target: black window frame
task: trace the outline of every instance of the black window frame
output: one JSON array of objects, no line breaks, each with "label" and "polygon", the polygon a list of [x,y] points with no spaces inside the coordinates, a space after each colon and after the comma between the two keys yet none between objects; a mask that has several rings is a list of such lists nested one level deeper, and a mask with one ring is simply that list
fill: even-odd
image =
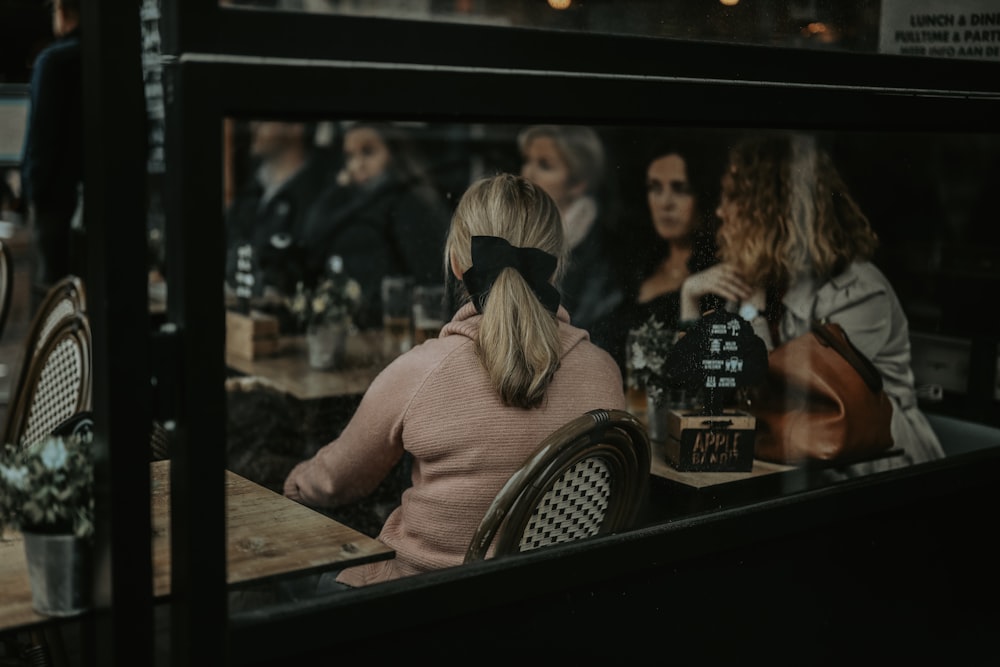
[{"label": "black window frame", "polygon": [[[199,0],[164,0],[163,33],[167,110],[166,179],[168,261],[171,269],[167,319],[176,330],[165,349],[178,361],[176,408],[178,436],[172,469],[173,573],[171,661],[175,664],[216,663],[249,664],[355,646],[361,639],[403,633],[485,610],[522,609],[531,602],[607,585],[624,592],[651,573],[771,538],[929,502],[983,502],[999,458],[989,450],[883,476],[701,516],[506,561],[487,562],[348,593],[327,604],[273,611],[231,625],[226,612],[224,497],[224,306],[220,293],[203,287],[222,283],[222,121],[231,116],[359,117],[516,123],[545,121],[605,124],[642,123],[676,126],[944,132],[996,132],[1000,109],[1000,64],[986,62],[954,61],[426,22],[227,9]],[[122,371],[110,363],[96,372],[98,417],[117,415],[136,400],[116,392],[144,384],[143,366]],[[124,266],[130,276],[139,270],[113,253],[141,246],[120,211],[99,222],[102,203],[88,199],[88,226],[119,238],[99,251],[106,268]],[[105,467],[112,497],[148,494],[148,487],[130,480],[146,461],[124,453]],[[87,126],[98,146],[116,135],[110,117],[95,119],[117,92],[106,87],[93,94]],[[108,435],[112,452],[123,452],[152,408],[152,391],[148,403]],[[87,11],[92,34],[129,34],[107,2]],[[146,296],[106,280],[98,285],[111,302],[140,303]],[[115,618],[151,608],[148,596],[115,597]],[[110,46],[92,46],[86,72],[112,72]],[[128,515],[100,504],[99,521],[141,522],[141,502]],[[143,531],[115,540],[114,559],[130,557]],[[115,567],[112,588],[120,591],[150,571],[127,575]],[[87,164],[88,191],[99,170],[108,168],[113,155]],[[109,331],[126,320],[113,309],[97,314]],[[144,169],[126,151],[118,168]],[[677,95],[697,102],[684,106],[668,104]],[[122,655],[121,628],[111,644]],[[114,336],[97,345],[106,354]],[[128,319],[132,331],[144,321]],[[135,645],[141,654],[146,634]]]}]

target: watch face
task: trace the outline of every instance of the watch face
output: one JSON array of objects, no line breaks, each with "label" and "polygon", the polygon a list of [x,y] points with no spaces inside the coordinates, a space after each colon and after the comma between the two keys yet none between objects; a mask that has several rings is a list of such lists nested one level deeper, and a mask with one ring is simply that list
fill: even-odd
[{"label": "watch face", "polygon": [[744,303],[739,310],[739,314],[744,320],[751,321],[756,318],[759,314],[758,309],[753,305],[749,303]]}]

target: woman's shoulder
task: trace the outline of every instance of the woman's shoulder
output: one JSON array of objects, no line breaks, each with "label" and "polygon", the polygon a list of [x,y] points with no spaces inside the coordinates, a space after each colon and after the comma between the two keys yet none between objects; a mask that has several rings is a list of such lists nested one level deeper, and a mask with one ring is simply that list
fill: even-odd
[{"label": "woman's shoulder", "polygon": [[[371,391],[389,391],[393,393],[411,394],[419,389],[440,368],[454,364],[455,360],[460,357],[465,360],[474,359],[475,355],[471,348],[473,341],[465,336],[457,335],[430,339],[414,347],[391,361],[378,375],[372,384]],[[469,349],[469,354],[463,354],[463,348]]]},{"label": "woman's shoulder", "polygon": [[592,366],[608,369],[612,368],[619,370],[618,365],[609,352],[592,341],[588,332],[569,323],[560,322],[560,335],[563,346],[563,355],[562,364]]},{"label": "woman's shoulder", "polygon": [[884,304],[890,301],[895,301],[895,293],[888,279],[877,266],[869,262],[853,262],[842,272],[832,278],[820,288],[816,296],[816,316],[821,317],[828,313],[843,311],[864,304]]},{"label": "woman's shoulder", "polygon": [[821,288],[821,292],[825,291],[842,299],[863,300],[880,293],[892,293],[892,286],[888,279],[876,265],[870,262],[865,261],[850,263],[845,270],[832,278]]}]

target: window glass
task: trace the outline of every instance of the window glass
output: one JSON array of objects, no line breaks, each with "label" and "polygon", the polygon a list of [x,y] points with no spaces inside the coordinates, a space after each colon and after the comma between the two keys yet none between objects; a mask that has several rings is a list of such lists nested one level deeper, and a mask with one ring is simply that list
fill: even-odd
[{"label": "window glass", "polygon": [[937,0],[860,0],[848,3],[831,0],[686,0],[666,3],[655,0],[558,0],[509,2],[505,0],[424,0],[420,2],[337,0],[220,0],[220,4],[233,7],[379,17],[561,30],[846,51],[987,60],[1000,60],[1000,13],[990,0],[962,0],[954,3]]},{"label": "window glass", "polygon": [[[568,126],[401,122],[331,119],[319,122],[226,118],[227,324],[228,470],[281,494],[290,471],[342,434],[375,377],[401,355],[434,336],[464,303],[461,287],[445,264],[444,235],[456,204],[473,180],[503,172],[521,174],[541,187],[559,205],[568,242],[582,244],[592,229],[604,238],[584,260],[572,260],[560,285],[569,317],[615,360],[629,389],[629,332],[657,312],[657,298],[676,313],[679,286],[701,267],[669,263],[663,240],[682,238],[685,224],[712,231],[730,224],[739,187],[758,187],[759,182],[735,183],[731,150],[758,135],[756,130],[605,126]],[[839,175],[837,200],[865,217],[879,241],[871,260],[886,282],[848,273],[873,299],[890,290],[898,300],[898,315],[857,315],[850,333],[877,356],[886,337],[897,337],[892,359],[876,359],[888,387],[911,402],[895,410],[917,410],[947,456],[996,442],[998,329],[979,303],[979,295],[994,292],[1000,279],[1000,238],[992,221],[992,190],[1000,174],[1000,136],[934,133],[796,132],[796,168],[784,176],[799,189],[797,203],[808,208],[823,196],[822,162],[827,156]],[[645,390],[639,387],[628,407],[647,427],[653,439],[654,507],[642,521],[653,522],[709,509],[666,453],[673,427],[657,423]],[[380,481],[357,501],[316,510],[374,538],[422,472],[409,451],[396,461],[381,464]],[[798,491],[908,464],[906,453],[870,468],[813,470],[758,490],[755,499]],[[602,309],[607,293],[583,290],[579,272],[592,275],[606,264],[621,281],[617,301]],[[400,273],[411,278],[400,327],[393,319],[382,279]],[[799,472],[798,467],[755,463],[752,472],[715,473],[717,481]],[[697,409],[706,397],[693,391],[668,395],[677,410]],[[689,491],[689,502],[654,504],[669,489]],[[672,341],[682,318],[674,315],[661,339]],[[243,593],[242,609],[270,599]],[[985,360],[988,378],[975,368],[975,359]],[[736,392],[732,407],[747,407]],[[287,589],[275,595],[300,595],[302,591]],[[431,287],[443,288],[423,303]],[[830,306],[837,320],[846,312]],[[733,496],[733,504],[753,499]]]}]

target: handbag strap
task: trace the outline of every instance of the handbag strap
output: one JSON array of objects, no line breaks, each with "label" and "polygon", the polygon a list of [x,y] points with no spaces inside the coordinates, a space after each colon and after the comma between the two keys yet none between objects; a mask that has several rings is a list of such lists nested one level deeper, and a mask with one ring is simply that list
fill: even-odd
[{"label": "handbag strap", "polygon": [[[855,369],[872,392],[877,393],[883,389],[883,381],[881,375],[871,360],[861,353],[851,342],[846,333],[840,325],[832,322],[824,322],[813,320],[811,326],[812,332],[825,344],[832,348],[844,357]],[[836,334],[832,331],[834,327],[838,333]]]}]

